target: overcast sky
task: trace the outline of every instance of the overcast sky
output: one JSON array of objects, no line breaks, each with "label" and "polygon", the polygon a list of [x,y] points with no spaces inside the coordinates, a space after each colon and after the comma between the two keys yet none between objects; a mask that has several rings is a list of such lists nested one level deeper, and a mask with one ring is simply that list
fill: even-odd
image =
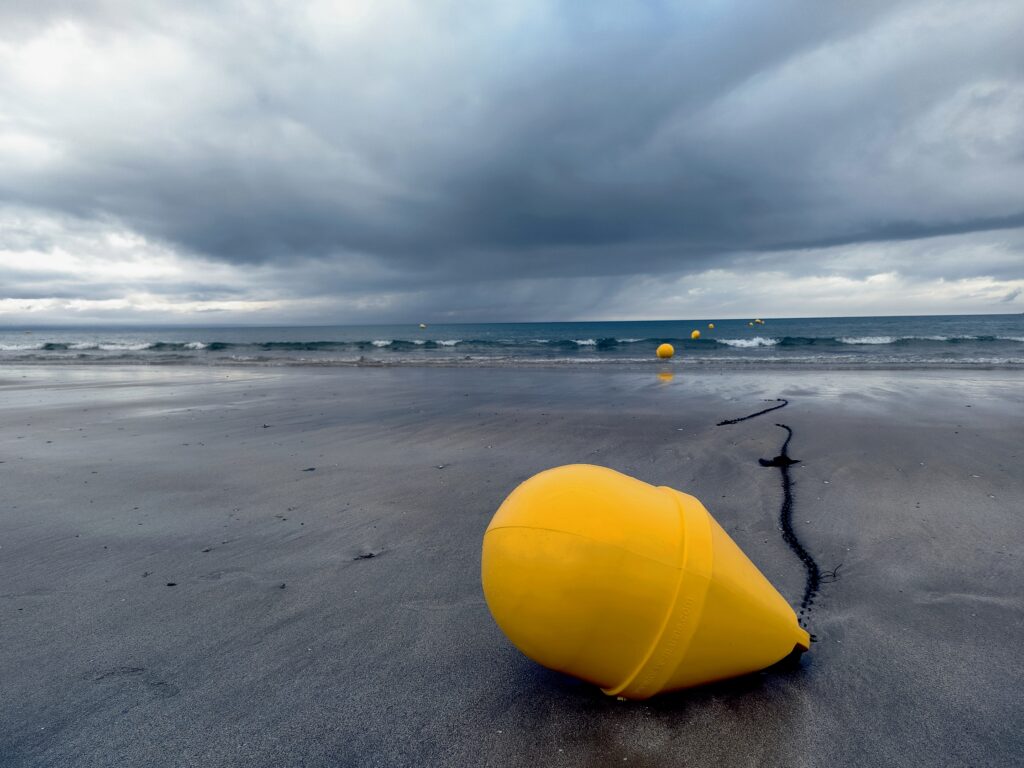
[{"label": "overcast sky", "polygon": [[75,322],[300,323],[604,319],[998,312],[1024,312],[1024,4],[1018,0],[803,2],[709,2],[358,0],[332,2],[173,0],[0,2],[0,324]]}]

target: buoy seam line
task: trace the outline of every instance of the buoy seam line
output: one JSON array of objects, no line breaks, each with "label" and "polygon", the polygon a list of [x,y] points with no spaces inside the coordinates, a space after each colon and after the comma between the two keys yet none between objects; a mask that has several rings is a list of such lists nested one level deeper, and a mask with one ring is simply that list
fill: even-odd
[{"label": "buoy seam line", "polygon": [[[666,653],[657,659],[661,665],[651,670],[651,662],[662,648],[662,639],[672,624],[675,628],[675,643],[669,646],[669,658],[673,648],[678,648],[685,624],[680,622],[676,613],[681,595],[687,595],[687,604],[691,611],[695,602],[699,605],[698,616],[703,607],[704,601],[711,582],[711,560],[709,556],[706,574],[691,574],[694,578],[688,588],[684,588],[684,574],[693,567],[695,539],[706,538],[703,544],[710,547],[711,533],[706,514],[704,524],[706,528],[701,534],[688,530],[686,511],[678,497],[673,496],[673,501],[678,512],[680,524],[680,548],[678,564],[679,573],[668,608],[650,646],[641,661],[620,685],[611,689],[602,689],[610,695],[616,695],[631,688],[636,692],[635,684],[640,677],[639,689],[642,694],[650,688],[650,681],[666,663]],[[677,665],[691,644],[696,628],[693,624],[685,634],[685,644],[675,660]],[[660,486],[659,490],[670,490]]]},{"label": "buoy seam line", "polygon": [[788,400],[781,398],[777,398],[774,402],[780,402],[782,405],[777,405],[746,416],[734,419],[721,421],[716,426],[732,425],[767,413],[776,410],[780,409],[788,405]]},{"label": "buoy seam line", "polygon": [[783,444],[779,455],[770,461],[763,459],[759,460],[762,466],[776,466],[780,471],[782,480],[783,500],[779,518],[784,541],[803,564],[806,571],[806,581],[800,609],[800,623],[805,626],[815,597],[820,589],[821,581],[821,573],[819,567],[813,557],[798,538],[793,527],[792,516],[794,501],[792,489],[793,483],[790,473],[790,465],[799,461],[789,458],[788,447],[794,433],[789,426],[782,424],[775,425],[787,431],[787,436]]}]

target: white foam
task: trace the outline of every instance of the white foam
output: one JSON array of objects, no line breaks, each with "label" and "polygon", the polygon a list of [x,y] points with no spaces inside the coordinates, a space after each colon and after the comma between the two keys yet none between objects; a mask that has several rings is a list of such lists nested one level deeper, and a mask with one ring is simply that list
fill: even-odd
[{"label": "white foam", "polygon": [[208,344],[202,342],[196,341],[189,342],[184,345],[185,349],[195,350],[200,350],[208,348]]},{"label": "white foam", "polygon": [[868,345],[891,344],[897,341],[897,337],[887,336],[869,336],[865,337],[843,337],[838,339],[840,343],[855,345]]},{"label": "white foam", "polygon": [[904,336],[898,338],[901,340],[924,340],[939,341],[962,340],[977,340],[977,337],[972,335],[964,335],[959,335],[947,336],[939,335],[917,336]]},{"label": "white foam", "polygon": [[38,350],[43,348],[44,344],[41,342],[34,344],[0,344],[0,351],[19,351]]},{"label": "white foam", "polygon": [[718,339],[717,341],[728,346],[742,348],[765,347],[775,346],[779,343],[779,339],[762,337],[755,337],[747,339]]},{"label": "white foam", "polygon": [[637,342],[642,341],[642,339],[636,338],[624,338],[622,339],[616,339],[617,342],[622,343],[633,343]]},{"label": "white foam", "polygon": [[579,346],[596,346],[596,339],[577,339],[573,341]]},{"label": "white foam", "polygon": [[98,349],[99,345],[94,342],[78,342],[70,345],[68,349],[75,350],[89,350]]},{"label": "white foam", "polygon": [[459,339],[450,339],[448,340],[440,340],[436,343],[443,346],[454,346],[458,344],[463,340]]},{"label": "white foam", "polygon": [[416,339],[418,340],[413,340],[413,344],[418,346],[426,344],[426,340]]},{"label": "white foam", "polygon": [[997,336],[996,338],[999,340],[1011,341],[1020,342],[1024,343],[1024,337],[1004,336]]},{"label": "white foam", "polygon": [[372,340],[372,345],[380,348],[389,346],[392,344],[392,340]]}]

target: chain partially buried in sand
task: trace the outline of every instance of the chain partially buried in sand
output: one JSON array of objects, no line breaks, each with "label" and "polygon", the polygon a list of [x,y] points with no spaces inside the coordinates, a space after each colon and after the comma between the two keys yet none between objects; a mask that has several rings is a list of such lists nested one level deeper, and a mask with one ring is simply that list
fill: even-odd
[{"label": "chain partially buried in sand", "polygon": [[[782,424],[775,424],[786,431],[787,435],[778,455],[771,459],[759,459],[759,464],[764,467],[774,467],[780,470],[783,494],[783,500],[779,517],[783,540],[791,550],[800,560],[806,571],[805,586],[800,606],[799,617],[800,625],[805,626],[814,600],[824,579],[836,580],[840,566],[828,573],[823,574],[813,557],[797,536],[793,527],[792,518],[794,505],[793,482],[789,468],[800,461],[789,457],[788,449],[794,433],[789,426]],[[731,425],[784,407],[789,404],[787,400],[779,398],[781,404],[744,417],[720,422],[718,426]]]},{"label": "chain partially buried in sand", "polygon": [[812,556],[799,540],[793,528],[792,519],[794,500],[792,489],[793,483],[790,473],[790,466],[800,462],[788,456],[788,447],[793,435],[792,428],[783,424],[775,425],[787,431],[787,436],[778,455],[772,459],[759,459],[759,464],[764,467],[777,467],[781,474],[783,494],[783,501],[780,512],[780,524],[784,541],[802,562],[806,571],[806,580],[799,613],[800,623],[804,625],[814,599],[821,585],[822,575],[819,567]]},{"label": "chain partially buried in sand", "polygon": [[788,400],[779,397],[776,401],[782,404],[768,408],[746,416],[734,419],[720,421],[716,426],[732,425],[767,413],[776,410],[780,409],[788,405]]}]

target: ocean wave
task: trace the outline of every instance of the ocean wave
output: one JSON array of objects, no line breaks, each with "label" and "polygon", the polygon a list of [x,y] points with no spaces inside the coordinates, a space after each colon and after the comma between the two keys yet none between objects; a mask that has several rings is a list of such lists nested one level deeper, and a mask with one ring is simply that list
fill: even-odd
[{"label": "ocean wave", "polygon": [[990,341],[995,340],[995,337],[987,336],[961,335],[933,335],[917,336],[917,335],[897,337],[899,342],[910,341],[923,341],[946,342],[952,342],[957,343],[965,341]]},{"label": "ocean wave", "polygon": [[715,340],[716,342],[730,347],[747,348],[776,346],[780,343],[780,339],[761,337],[755,337],[747,339],[721,339]]},{"label": "ocean wave", "polygon": [[25,344],[0,344],[0,351],[14,351],[12,352],[25,351],[40,350],[44,349],[44,343],[40,342],[41,343]]},{"label": "ocean wave", "polygon": [[871,335],[835,337],[827,336],[802,336],[719,338],[696,339],[672,337],[647,338],[629,337],[568,338],[434,339],[400,339],[283,341],[126,341],[44,341],[0,343],[0,352],[44,351],[49,352],[75,351],[131,352],[152,351],[166,353],[178,351],[203,352],[259,350],[281,354],[300,351],[325,352],[336,350],[408,349],[429,350],[459,346],[482,350],[510,350],[543,347],[553,350],[608,350],[635,345],[656,345],[665,342],[693,350],[711,351],[715,348],[806,347],[899,345],[908,348],[918,344],[983,344],[1001,342],[1024,343],[1024,335],[937,335]]},{"label": "ocean wave", "polygon": [[899,338],[891,336],[867,336],[863,337],[843,337],[836,339],[839,343],[853,345],[868,345],[891,344],[896,342]]},{"label": "ocean wave", "polygon": [[[269,365],[340,364],[344,361],[369,365],[409,364],[444,365],[475,361],[535,361],[541,364],[565,360],[623,363],[654,358],[654,348],[665,341],[674,345],[691,362],[710,363],[744,359],[752,364],[820,360],[841,364],[874,364],[969,360],[995,364],[1016,364],[1024,337],[1013,325],[998,325],[1001,335],[941,333],[950,326],[910,326],[905,334],[877,332],[885,326],[846,326],[861,333],[827,335],[825,328],[808,328],[808,335],[780,335],[769,337],[731,330],[724,339],[709,333],[696,341],[670,331],[662,336],[633,337],[615,336],[613,327],[602,337],[598,329],[537,328],[545,337],[514,336],[511,332],[482,333],[475,339],[473,329],[465,329],[466,338],[429,339],[424,337],[372,338],[393,332],[388,329],[345,334],[349,338],[329,340],[265,340],[275,333],[224,333],[231,341],[216,341],[216,330],[203,340],[187,340],[194,332],[185,331],[177,341],[159,340],[159,331],[152,333],[91,332],[41,333],[30,339],[15,331],[0,335],[0,361],[167,364],[228,364],[236,362],[256,362]],[[399,329],[393,329],[395,337],[404,333]],[[438,333],[453,334],[463,329],[454,330]]]},{"label": "ocean wave", "polygon": [[97,348],[103,351],[120,351],[129,352],[146,350],[152,348],[153,343],[100,343]]},{"label": "ocean wave", "polygon": [[[666,362],[646,356],[611,357],[595,355],[542,356],[528,355],[467,355],[434,357],[391,355],[376,358],[360,356],[340,357],[307,357],[233,354],[213,359],[209,364],[226,365],[286,367],[491,367],[518,366],[533,367],[586,365],[616,367],[623,366],[651,370],[661,370]],[[928,356],[886,356],[865,358],[854,354],[825,354],[803,355],[769,354],[765,356],[738,355],[691,355],[685,360],[686,365],[712,368],[716,366],[741,367],[776,366],[786,368],[814,367],[864,369],[946,369],[995,368],[1024,369],[1024,357],[998,355],[955,358]],[[16,358],[18,365],[200,365],[204,359],[192,354],[171,354],[155,357],[126,354],[110,356],[47,356],[37,350]]]},{"label": "ocean wave", "polygon": [[[159,342],[136,342],[132,343],[118,342],[48,342],[32,348],[48,351],[104,351],[127,352],[141,351],[153,348],[159,345]],[[0,349],[4,349],[1,344]]]},{"label": "ocean wave", "polygon": [[330,348],[336,345],[336,342],[324,341],[267,341],[235,344],[223,342],[214,342],[210,344],[210,349],[222,349],[238,347],[255,347],[266,351],[289,350],[302,351],[310,351]]},{"label": "ocean wave", "polygon": [[956,335],[917,335],[883,336],[843,337],[834,340],[841,344],[857,345],[902,344],[924,341],[929,342],[960,344],[966,342],[990,342],[1000,340],[1024,340],[1010,337],[980,335],[954,334]]}]

